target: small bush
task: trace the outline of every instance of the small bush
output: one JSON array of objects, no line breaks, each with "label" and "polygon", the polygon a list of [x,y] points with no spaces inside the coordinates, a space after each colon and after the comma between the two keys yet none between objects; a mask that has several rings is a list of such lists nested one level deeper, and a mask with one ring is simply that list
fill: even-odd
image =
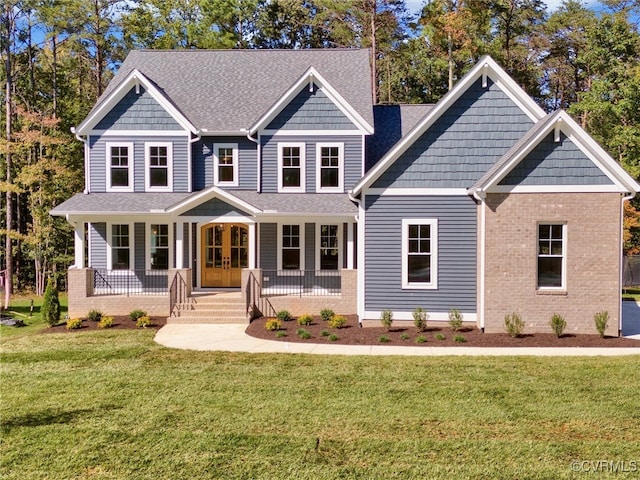
[{"label": "small bush", "polygon": [[609,315],[608,311],[604,311],[594,314],[594,321],[596,329],[601,337],[604,337],[607,326],[608,325]]},{"label": "small bush", "polygon": [[103,318],[102,316],[98,324],[98,327],[102,329],[109,328],[111,328],[113,324],[113,317],[109,316],[104,316]]},{"label": "small bush", "polygon": [[334,342],[338,340],[339,338],[336,334],[332,334],[327,337],[327,338],[329,341]]},{"label": "small bush", "polygon": [[275,335],[277,339],[278,338],[282,338],[287,336],[287,334],[286,332],[282,330],[278,330]]},{"label": "small bush", "polygon": [[129,314],[129,318],[133,321],[137,322],[141,317],[143,317],[148,316],[146,312],[139,309],[134,309],[136,310],[132,310]]},{"label": "small bush", "polygon": [[151,321],[150,317],[149,317],[145,315],[138,318],[136,322],[136,327],[141,328],[147,328],[147,327],[152,325],[152,321]]},{"label": "small bush", "polygon": [[282,323],[279,319],[275,318],[269,318],[265,323],[265,329],[268,331],[276,331],[280,329],[282,327]]},{"label": "small bush", "polygon": [[408,340],[410,338],[408,334],[404,333],[401,335],[401,339],[404,340]]},{"label": "small bush", "polygon": [[298,325],[302,326],[306,326],[311,324],[313,322],[313,318],[311,315],[305,314],[298,317],[297,321]]},{"label": "small bush", "polygon": [[421,332],[425,332],[427,325],[427,312],[422,309],[421,307],[417,307],[412,313],[415,327]]},{"label": "small bush", "polygon": [[504,319],[505,329],[506,331],[511,337],[516,338],[522,335],[525,325],[521,318],[519,314],[513,312],[513,313],[505,315]]},{"label": "small bush", "polygon": [[312,336],[310,332],[305,329],[299,328],[298,330],[297,328],[296,334],[302,339],[308,339],[312,338]]},{"label": "small bush", "polygon": [[54,278],[49,278],[45,291],[43,301],[41,308],[41,315],[43,320],[50,326],[56,326],[60,321],[60,306],[56,282]]},{"label": "small bush", "polygon": [[104,314],[100,311],[95,309],[93,309],[89,311],[87,315],[87,319],[94,322],[100,322]]},{"label": "small bush", "polygon": [[73,318],[75,319],[68,319],[66,323],[66,327],[68,330],[79,329],[82,327],[82,320],[78,318]]},{"label": "small bush", "polygon": [[322,311],[321,309],[320,315],[323,321],[329,321],[335,314],[333,310],[329,309],[323,309]]},{"label": "small bush", "polygon": [[438,333],[434,335],[434,337],[435,339],[441,341],[445,340],[446,338],[442,333]]},{"label": "small bush", "polygon": [[322,330],[320,333],[321,336],[326,337],[330,336],[332,334],[327,330]]},{"label": "small bush", "polygon": [[379,342],[382,343],[389,343],[390,341],[390,340],[387,336],[383,335],[382,334],[379,338]]},{"label": "small bush", "polygon": [[465,337],[461,335],[456,335],[454,338],[454,342],[459,343],[466,343],[467,341]]},{"label": "small bush", "polygon": [[334,315],[328,322],[329,327],[338,329],[342,328],[346,325],[347,321],[347,320],[344,316],[340,315]]},{"label": "small bush", "polygon": [[280,321],[285,322],[292,320],[292,317],[289,311],[285,310],[281,310],[276,313],[276,316]]},{"label": "small bush", "polygon": [[388,330],[390,329],[393,322],[393,312],[390,310],[383,310],[380,315],[380,320],[382,325]]},{"label": "small bush", "polygon": [[463,316],[458,309],[451,309],[448,314],[448,321],[449,325],[453,331],[457,331],[461,328],[463,321]]},{"label": "small bush", "polygon": [[422,344],[427,342],[427,340],[426,336],[422,335],[421,335],[416,338],[416,343]]},{"label": "small bush", "polygon": [[559,338],[562,336],[563,332],[566,327],[566,322],[562,316],[558,314],[553,314],[550,321],[550,325],[556,337]]}]

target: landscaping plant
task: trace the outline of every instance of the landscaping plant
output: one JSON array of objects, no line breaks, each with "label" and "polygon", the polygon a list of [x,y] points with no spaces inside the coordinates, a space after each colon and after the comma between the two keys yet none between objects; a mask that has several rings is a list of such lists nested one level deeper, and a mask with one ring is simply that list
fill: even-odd
[{"label": "landscaping plant", "polygon": [[277,318],[271,318],[265,321],[265,329],[268,331],[274,331],[279,330],[282,326],[282,322]]},{"label": "landscaping plant", "polygon": [[139,309],[134,309],[136,310],[132,310],[129,314],[129,318],[133,321],[136,322],[142,317],[146,316],[147,314],[146,312]]},{"label": "landscaping plant", "polygon": [[147,327],[152,325],[152,320],[147,315],[139,317],[136,322],[136,326],[139,328],[147,328]]},{"label": "landscaping plant", "polygon": [[346,318],[344,316],[340,315],[333,315],[328,322],[329,327],[339,329],[345,326],[347,322]]},{"label": "landscaping plant", "polygon": [[276,316],[280,321],[285,322],[292,320],[292,317],[289,311],[285,310],[281,310],[276,313]]},{"label": "landscaping plant", "polygon": [[525,325],[519,314],[513,312],[513,313],[505,315],[504,319],[505,329],[506,331],[511,337],[516,338],[521,336],[524,330]]},{"label": "landscaping plant", "polygon": [[390,310],[386,309],[381,312],[380,317],[381,324],[388,330],[390,329],[393,322],[393,312]]},{"label": "landscaping plant", "polygon": [[98,324],[98,327],[102,329],[108,328],[112,327],[113,323],[113,317],[109,316],[105,316],[100,319],[100,320]]},{"label": "landscaping plant", "polygon": [[426,330],[427,322],[427,312],[420,307],[416,307],[412,314],[413,316],[415,326],[420,332],[424,332]]},{"label": "landscaping plant", "polygon": [[454,308],[449,311],[448,316],[449,320],[448,321],[449,325],[453,331],[458,331],[462,327],[463,319],[463,315],[459,311],[459,310]]},{"label": "landscaping plant", "polygon": [[329,321],[335,314],[333,310],[331,309],[326,308],[322,310],[321,309],[320,315],[323,321]]},{"label": "landscaping plant", "polygon": [[467,340],[466,340],[464,336],[460,335],[456,335],[454,338],[454,342],[457,343],[466,343]]},{"label": "landscaping plant", "polygon": [[66,327],[68,330],[79,329],[82,327],[82,320],[78,318],[73,318],[75,319],[68,319],[66,323]]},{"label": "landscaping plant", "polygon": [[296,334],[302,339],[308,339],[312,338],[312,336],[310,332],[305,329],[301,328],[299,328],[298,330],[297,328]]},{"label": "landscaping plant", "polygon": [[594,316],[594,321],[596,329],[601,337],[604,338],[606,329],[608,324],[609,316],[608,311],[603,311],[601,312],[597,312]]},{"label": "landscaping plant", "polygon": [[562,336],[563,332],[566,327],[566,322],[562,316],[558,314],[553,314],[550,321],[550,325],[556,337],[559,338]]},{"label": "landscaping plant", "polygon": [[311,325],[313,321],[313,317],[312,316],[307,314],[304,314],[299,317],[298,317],[297,321],[298,325],[303,326]]},{"label": "landscaping plant", "polygon": [[95,309],[91,309],[87,314],[87,319],[94,322],[100,322],[100,319],[101,321],[103,315],[101,311]]},{"label": "landscaping plant", "polygon": [[438,333],[434,335],[434,337],[435,339],[441,341],[446,339],[446,338],[442,333]]},{"label": "landscaping plant", "polygon": [[340,338],[335,334],[330,334],[327,338],[329,341],[334,342],[338,340]]},{"label": "landscaping plant", "polygon": [[60,322],[60,306],[56,284],[54,278],[50,277],[45,290],[43,301],[41,308],[41,314],[43,319],[48,325],[52,327],[56,325]]},{"label": "landscaping plant", "polygon": [[382,343],[389,343],[390,341],[390,340],[387,336],[383,335],[382,334],[379,338],[379,342]]}]

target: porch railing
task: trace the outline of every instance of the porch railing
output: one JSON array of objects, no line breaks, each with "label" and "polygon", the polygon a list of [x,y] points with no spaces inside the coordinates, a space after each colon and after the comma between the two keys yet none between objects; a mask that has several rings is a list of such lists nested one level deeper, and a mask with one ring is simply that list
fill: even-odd
[{"label": "porch railing", "polygon": [[167,295],[168,291],[168,270],[115,270],[93,269],[93,295]]},{"label": "porch railing", "polygon": [[322,271],[306,270],[302,271],[292,270],[262,270],[262,296],[279,296],[283,295],[292,296],[326,296],[341,295],[341,271]]},{"label": "porch railing", "polygon": [[245,290],[244,294],[246,301],[246,311],[248,316],[251,320],[261,316],[276,316],[276,311],[267,298],[261,295],[261,287],[258,279],[250,272],[246,285],[244,286]]},{"label": "porch railing", "polygon": [[188,290],[188,285],[186,281],[178,271],[175,275],[169,288],[169,293],[170,309],[169,307],[170,316],[176,316],[176,307],[182,304],[190,303],[191,299]]}]

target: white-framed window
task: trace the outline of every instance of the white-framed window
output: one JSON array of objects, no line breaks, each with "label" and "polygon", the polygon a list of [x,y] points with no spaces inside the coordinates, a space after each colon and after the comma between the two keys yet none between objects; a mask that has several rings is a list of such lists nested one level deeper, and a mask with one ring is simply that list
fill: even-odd
[{"label": "white-framed window", "polygon": [[326,270],[330,271],[341,270],[342,264],[342,250],[341,246],[342,236],[342,224],[323,224],[319,221],[316,225],[316,237],[318,240],[318,246],[316,254],[316,270]]},{"label": "white-framed window", "polygon": [[217,143],[213,145],[214,157],[214,185],[219,186],[238,186],[238,144],[234,143]]},{"label": "white-framed window", "polygon": [[344,143],[318,143],[316,146],[316,192],[341,193],[344,191],[344,168]]},{"label": "white-framed window", "polygon": [[167,224],[148,224],[149,240],[149,251],[150,255],[148,268],[152,270],[168,270],[170,261],[170,226]]},{"label": "white-framed window", "polygon": [[134,190],[133,179],[134,151],[134,146],[132,142],[105,142],[106,156],[106,191],[113,192],[130,192]]},{"label": "white-framed window", "polygon": [[173,155],[171,142],[147,142],[145,145],[145,188],[149,191],[171,191],[173,183],[172,175]]},{"label": "white-framed window", "polygon": [[540,289],[566,289],[566,237],[567,225],[562,223],[538,223],[537,269],[537,287]]},{"label": "white-framed window", "polygon": [[278,270],[297,272],[304,270],[304,224],[278,224]]},{"label": "white-framed window", "polygon": [[133,231],[130,224],[110,224],[110,264],[112,270],[129,270],[131,267],[131,248]]},{"label": "white-framed window", "polygon": [[438,219],[402,219],[402,288],[409,289],[437,289],[437,270],[438,260],[437,256],[438,234]]},{"label": "white-framed window", "polygon": [[305,193],[305,164],[306,160],[304,143],[278,143],[278,192],[290,192]]}]

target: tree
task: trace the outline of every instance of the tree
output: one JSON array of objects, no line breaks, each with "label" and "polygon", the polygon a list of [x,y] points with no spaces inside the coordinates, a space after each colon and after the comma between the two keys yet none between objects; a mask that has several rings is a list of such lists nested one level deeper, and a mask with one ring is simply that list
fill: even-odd
[{"label": "tree", "polygon": [[50,326],[56,326],[60,321],[60,306],[56,282],[54,278],[50,277],[47,284],[41,308],[41,315],[44,321]]}]

